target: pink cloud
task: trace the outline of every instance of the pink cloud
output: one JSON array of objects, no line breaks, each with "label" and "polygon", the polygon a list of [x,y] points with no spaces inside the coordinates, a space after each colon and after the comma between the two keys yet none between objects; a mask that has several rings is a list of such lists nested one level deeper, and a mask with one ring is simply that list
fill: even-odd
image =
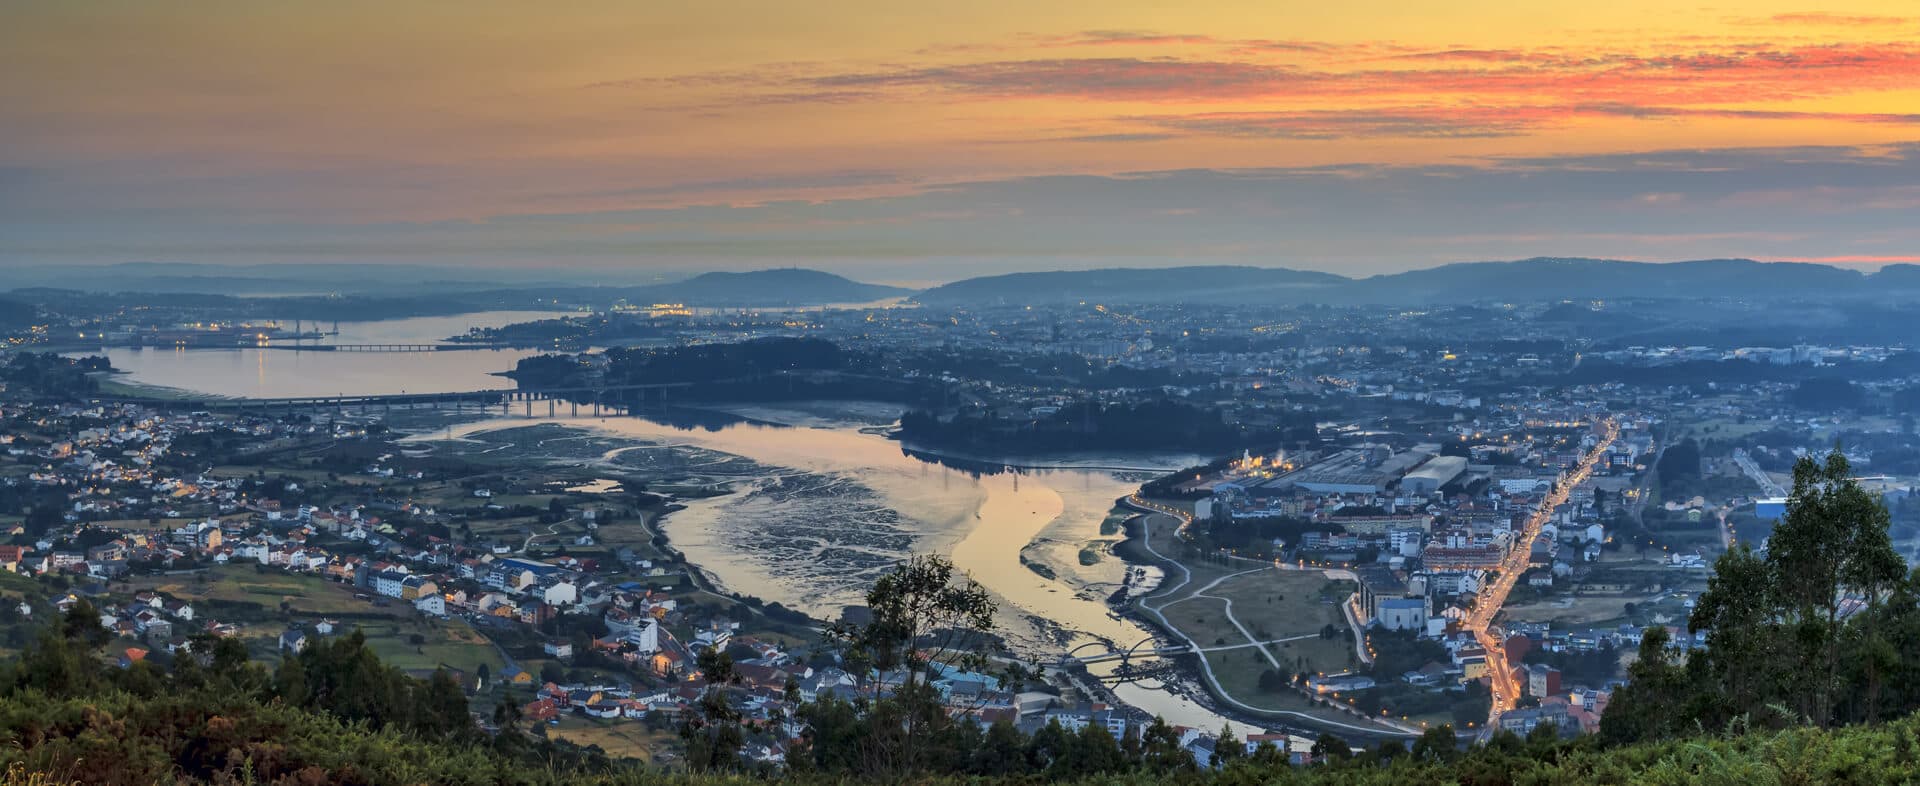
[{"label": "pink cloud", "polygon": [[[816,89],[905,89],[1012,98],[1075,98],[1100,101],[1202,102],[1403,95],[1543,99],[1656,107],[1797,99],[1903,87],[1920,82],[1920,44],[1904,42],[1690,52],[1651,56],[1607,52],[1573,57],[1555,52],[1453,50],[1425,53],[1405,62],[1437,62],[1439,66],[1349,70],[1226,59],[1152,57],[1042,58],[825,73],[792,81]],[[1454,64],[1463,60],[1497,67],[1462,67]]]}]

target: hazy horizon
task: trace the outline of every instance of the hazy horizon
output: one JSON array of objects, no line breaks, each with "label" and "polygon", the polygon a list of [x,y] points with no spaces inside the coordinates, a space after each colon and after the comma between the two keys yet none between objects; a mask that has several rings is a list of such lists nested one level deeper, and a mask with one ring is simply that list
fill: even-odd
[{"label": "hazy horizon", "polygon": [[1215,0],[1191,6],[1122,1],[1085,13],[996,2],[960,15],[938,7],[839,2],[802,8],[760,3],[661,8],[592,2],[554,9],[487,1],[453,11],[413,4],[271,5],[229,2],[38,4],[13,11],[1,36],[0,267],[155,260],[207,263],[368,262],[659,272],[809,267],[868,281],[924,283],[1023,270],[1213,264],[1278,266],[1361,277],[1463,261],[1569,256],[1654,260],[1745,258],[1871,266],[1920,260],[1920,11],[1900,0],[1754,1],[1735,8],[1677,8],[1647,0],[1565,10],[1502,0],[1433,5],[1375,0],[1337,9],[1250,7]]},{"label": "hazy horizon", "polygon": [[[375,266],[396,271],[446,273],[471,272],[476,280],[505,283],[548,277],[554,285],[628,286],[646,283],[670,283],[712,272],[735,273],[798,269],[829,273],[864,283],[915,289],[927,289],[971,278],[1022,272],[1065,272],[1116,268],[1159,269],[1204,265],[1220,265],[1310,271],[1306,268],[1251,262],[1234,262],[1106,264],[1096,261],[1076,266],[1046,267],[1019,267],[1006,270],[971,273],[965,276],[918,280],[863,277],[857,270],[836,269],[835,265],[779,265],[700,270],[635,270],[611,266],[541,266],[536,268],[507,265],[475,267],[441,263],[396,262],[389,263],[342,261],[335,262],[225,263],[149,260],[133,260],[122,262],[93,262],[56,265],[20,265],[15,271],[76,270],[149,265],[159,267],[179,266],[223,268],[238,273],[286,273],[298,270],[325,273]],[[1812,264],[1870,274],[1895,263],[1842,263],[1783,260],[1747,260],[1769,264]],[[1526,262],[1531,258],[1507,260],[1456,260],[1402,270],[1350,277],[1356,280],[1462,264]],[[1576,255],[1554,255],[1545,258],[1584,259],[1657,265],[1707,261],[1694,259],[1650,260],[1606,259]]]}]

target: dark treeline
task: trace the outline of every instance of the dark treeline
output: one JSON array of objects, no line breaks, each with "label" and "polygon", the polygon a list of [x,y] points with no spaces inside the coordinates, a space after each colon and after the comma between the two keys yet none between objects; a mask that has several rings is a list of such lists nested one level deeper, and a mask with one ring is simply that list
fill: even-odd
[{"label": "dark treeline", "polygon": [[524,387],[539,388],[671,384],[686,385],[668,394],[672,401],[753,402],[849,399],[898,402],[909,406],[938,405],[943,397],[943,385],[929,377],[902,375],[878,368],[872,356],[843,350],[831,342],[815,339],[770,338],[737,343],[701,345],[663,349],[610,349],[605,366],[595,367],[572,355],[545,355],[522,359],[510,375]]},{"label": "dark treeline", "polygon": [[1289,545],[1298,545],[1307,532],[1327,532],[1331,528],[1329,524],[1288,516],[1234,519],[1223,511],[1212,519],[1198,522],[1194,530],[1195,546],[1204,549],[1222,549],[1245,550],[1252,556],[1271,556],[1274,551],[1273,542],[1277,539]]},{"label": "dark treeline", "polygon": [[1079,402],[1062,407],[1055,413],[1007,418],[987,409],[966,409],[947,419],[929,411],[913,410],[902,416],[899,433],[902,440],[930,447],[949,447],[991,451],[1024,451],[1181,450],[1208,453],[1226,453],[1248,448],[1270,449],[1276,445],[1314,440],[1317,433],[1310,413],[1289,417],[1278,428],[1258,428],[1225,422],[1218,411],[1171,400],[1128,403]]},{"label": "dark treeline", "polygon": [[660,382],[704,382],[734,378],[753,377],[778,372],[830,370],[844,370],[853,365],[853,359],[832,342],[816,339],[773,338],[726,344],[695,345],[662,350],[614,349],[607,352],[610,365],[605,374],[610,384],[648,384]]},{"label": "dark treeline", "polygon": [[1858,381],[1900,379],[1920,372],[1920,352],[1902,352],[1881,363],[1849,363],[1818,367],[1777,365],[1746,360],[1692,361],[1656,366],[1627,365],[1604,360],[1589,359],[1570,372],[1543,377],[1541,381],[1552,384],[1602,384],[1616,382],[1634,386],[1658,387],[1720,384],[1752,384],[1768,382],[1799,383],[1817,380]]},{"label": "dark treeline", "polygon": [[[1778,346],[1797,344],[1856,345],[1905,345],[1911,341],[1915,311],[1911,302],[1892,305],[1857,302],[1836,310],[1808,303],[1787,318],[1775,307],[1742,307],[1720,302],[1704,309],[1699,302],[1688,304],[1669,301],[1651,302],[1622,314],[1607,313],[1617,328],[1594,344],[1596,352],[1633,346],[1711,346],[1715,347]],[[1582,324],[1583,331],[1605,329],[1607,325]],[[1782,330],[1789,325],[1793,333],[1783,336]],[[1811,318],[1795,318],[1807,313]]]},{"label": "dark treeline", "polygon": [[494,328],[476,329],[468,334],[450,337],[454,341],[500,342],[550,346],[557,342],[573,345],[589,343],[620,343],[674,336],[675,331],[649,320],[631,318],[621,315],[599,313],[594,315],[573,316],[514,323]]},{"label": "dark treeline", "polygon": [[945,379],[955,377],[1015,385],[1058,384],[1081,390],[1155,391],[1180,379],[1168,372],[1102,366],[1079,356],[1060,354],[1009,358],[978,353],[908,353],[896,356],[848,350],[824,339],[772,338],[744,342],[655,349],[614,349],[599,363],[574,355],[547,355],[522,359],[510,376],[527,388],[591,388],[657,384],[688,385],[665,394],[671,400],[755,402],[842,398],[896,402],[911,408],[902,418],[900,438],[923,447],[989,451],[995,453],[1039,451],[1168,450],[1219,453],[1315,441],[1315,413],[1283,412],[1274,423],[1257,426],[1225,422],[1217,411],[1166,398],[1104,403],[1080,400],[1043,415],[1029,416],[1026,409],[1003,411],[972,405],[955,410]]},{"label": "dark treeline", "polygon": [[43,316],[36,306],[12,297],[0,297],[0,330],[16,330],[28,328],[42,323]]},{"label": "dark treeline", "polygon": [[1024,386],[1038,383],[1074,387],[1089,390],[1154,389],[1169,385],[1210,383],[1213,378],[1189,379],[1169,369],[1128,367],[1068,352],[1050,352],[1013,355],[974,349],[929,348],[903,350],[900,354],[887,357],[883,363],[891,367],[933,376],[945,376],[998,385]]},{"label": "dark treeline", "polygon": [[[1313,413],[1287,413],[1276,426],[1254,427],[1228,423],[1215,411],[1169,399],[1119,403],[1076,402],[1039,417],[1006,417],[986,408],[964,408],[952,415],[940,414],[948,394],[938,379],[957,363],[965,369],[984,359],[916,357],[884,360],[871,354],[844,350],[831,342],[814,339],[775,338],[736,343],[671,348],[609,350],[605,364],[596,365],[569,354],[522,359],[512,375],[522,386],[554,388],[688,383],[692,386],[670,394],[673,398],[712,401],[776,401],[848,398],[897,402],[914,408],[902,417],[901,439],[932,448],[990,449],[995,452],[1129,450],[1181,450],[1216,453],[1310,441],[1317,437]],[[1000,368],[1028,380],[1060,371],[1116,382],[1134,372],[1122,369],[1091,371],[1083,358],[1069,365],[1043,368]]]},{"label": "dark treeline", "polygon": [[62,400],[69,400],[98,392],[99,386],[92,374],[113,370],[109,362],[105,357],[69,358],[50,353],[23,352],[12,355],[0,368],[0,382],[6,382],[6,390],[15,394]]},{"label": "dark treeline", "polygon": [[1226,469],[1237,459],[1231,456],[1224,456],[1204,464],[1186,468],[1154,479],[1142,485],[1140,494],[1147,497],[1165,499],[1188,499],[1197,500],[1211,495],[1211,491],[1193,490],[1183,491],[1179,489],[1181,483]]},{"label": "dark treeline", "polygon": [[1655,469],[1659,481],[1664,487],[1699,479],[1702,471],[1702,459],[1700,445],[1692,439],[1684,439],[1668,447],[1661,455]]},{"label": "dark treeline", "polygon": [[1838,378],[1819,378],[1801,381],[1788,395],[1788,402],[1799,408],[1818,412],[1855,411],[1863,409],[1868,403],[1866,391],[1848,379]]},{"label": "dark treeline", "polygon": [[1182,378],[1168,371],[1111,366],[1077,355],[1062,353],[1013,357],[979,351],[907,351],[890,355],[847,349],[827,340],[804,338],[768,338],[741,342],[654,349],[618,348],[607,351],[604,369],[582,364],[576,355],[549,355],[523,359],[511,376],[525,384],[547,387],[580,386],[597,379],[608,384],[645,384],[667,382],[707,382],[758,377],[778,372],[837,371],[886,379],[934,379],[949,377],[1004,385],[1022,385],[1045,382],[1096,390],[1153,389],[1180,382]]},{"label": "dark treeline", "polygon": [[850,355],[831,342],[815,339],[770,338],[736,343],[696,345],[663,349],[618,348],[607,350],[605,367],[589,366],[573,355],[545,355],[522,359],[510,375],[524,385],[535,387],[570,387],[601,383],[607,385],[651,384],[693,382],[704,383],[740,378],[752,378],[780,372],[844,370],[854,364]]}]

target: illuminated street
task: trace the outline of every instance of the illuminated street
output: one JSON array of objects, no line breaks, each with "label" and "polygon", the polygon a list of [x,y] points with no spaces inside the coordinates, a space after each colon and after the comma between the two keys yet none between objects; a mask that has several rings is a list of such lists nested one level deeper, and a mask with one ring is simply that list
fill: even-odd
[{"label": "illuminated street", "polygon": [[1501,714],[1512,708],[1520,693],[1520,687],[1513,675],[1513,669],[1492,624],[1519,578],[1526,570],[1532,544],[1558,507],[1566,502],[1570,491],[1588,478],[1594,466],[1618,437],[1618,424],[1610,418],[1603,422],[1605,435],[1563,482],[1559,483],[1529,517],[1523,530],[1511,545],[1495,579],[1480,591],[1471,614],[1464,621],[1465,626],[1478,640],[1486,652],[1486,661],[1493,697],[1487,728],[1489,733],[1495,727]]}]

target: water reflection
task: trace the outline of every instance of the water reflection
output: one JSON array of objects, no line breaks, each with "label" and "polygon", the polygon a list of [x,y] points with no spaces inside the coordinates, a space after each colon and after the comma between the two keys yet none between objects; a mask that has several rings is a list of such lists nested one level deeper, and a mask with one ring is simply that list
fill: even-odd
[{"label": "water reflection", "polygon": [[[476,350],[400,353],[312,352],[277,349],[191,349],[169,348],[111,348],[104,352],[116,369],[127,372],[124,379],[137,383],[235,397],[261,398],[454,392],[512,388],[513,381],[495,374],[512,368],[522,358],[540,353],[529,350]],[[548,312],[502,311],[461,315],[339,324],[340,334],[325,343],[433,343],[476,327],[494,326],[553,316]],[[324,327],[309,321],[309,328]]]},{"label": "water reflection", "polygon": [[[1011,643],[1032,654],[1055,654],[1090,641],[1113,642],[1124,648],[1150,635],[1144,628],[1111,612],[1096,590],[1081,594],[1071,582],[1041,576],[1022,562],[1023,555],[1069,577],[1088,578],[1075,558],[1081,544],[1093,539],[1115,499],[1138,487],[1138,480],[1113,471],[1070,469],[1015,470],[974,460],[944,461],[856,428],[795,428],[722,413],[670,409],[592,420],[503,418],[457,427],[448,434],[457,439],[484,431],[541,423],[589,427],[654,445],[670,445],[747,458],[762,468],[751,477],[733,479],[730,495],[684,501],[687,508],[667,516],[661,525],[675,546],[728,590],[831,618],[845,605],[857,603],[871,580],[914,551],[944,553],[1004,601],[1002,622]],[[1122,700],[1179,724],[1217,728],[1225,719],[1193,702],[1147,683],[1115,686]]]},{"label": "water reflection", "polygon": [[[1150,463],[1136,457],[1079,457],[1068,466],[1016,470],[990,457],[955,458],[912,449],[854,426],[790,427],[738,415],[682,408],[600,419],[500,418],[450,429],[445,437],[545,422],[590,427],[650,444],[687,446],[715,459],[696,459],[683,466],[691,475],[706,471],[734,488],[728,495],[686,501],[687,508],[668,517],[664,527],[677,547],[729,589],[829,617],[853,601],[878,573],[912,551],[946,553],[1005,601],[1010,638],[1032,653],[1057,653],[1096,638],[1128,646],[1148,635],[1141,626],[1112,615],[1095,588],[1081,595],[1074,584],[1116,580],[1120,568],[1112,558],[1088,568],[1075,559],[1080,546],[1095,537],[1114,500],[1137,488],[1139,476],[1096,467],[1129,467],[1144,463],[1169,469],[1192,464],[1191,457],[1169,457]],[[230,397],[310,396],[461,391],[512,387],[511,380],[497,376],[531,351],[474,351],[396,354],[227,350],[111,350],[108,357],[134,381]],[[342,343],[428,343],[476,327],[527,320],[527,312],[494,313],[339,325]],[[1120,699],[1179,724],[1216,729],[1225,719],[1182,697],[1140,683],[1115,686]],[[1023,554],[1073,581],[1045,578],[1022,563]],[[759,467],[747,473],[725,465],[725,457],[743,457]]]}]

